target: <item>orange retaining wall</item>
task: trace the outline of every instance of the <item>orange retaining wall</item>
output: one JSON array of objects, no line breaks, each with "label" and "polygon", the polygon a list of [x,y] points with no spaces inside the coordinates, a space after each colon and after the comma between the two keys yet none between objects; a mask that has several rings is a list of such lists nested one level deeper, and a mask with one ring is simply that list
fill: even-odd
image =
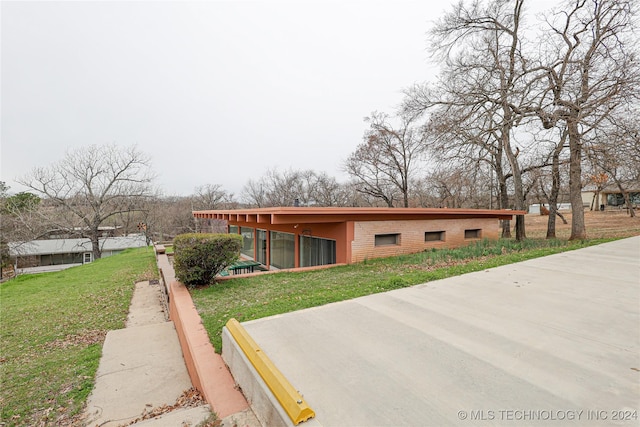
[{"label": "orange retaining wall", "polygon": [[158,254],[158,264],[169,293],[169,315],[175,326],[191,381],[194,387],[198,389],[212,409],[221,418],[249,409],[249,405],[240,391],[236,389],[235,382],[228,368],[220,355],[216,353],[190,295],[186,287],[174,279],[174,271],[166,256]]}]

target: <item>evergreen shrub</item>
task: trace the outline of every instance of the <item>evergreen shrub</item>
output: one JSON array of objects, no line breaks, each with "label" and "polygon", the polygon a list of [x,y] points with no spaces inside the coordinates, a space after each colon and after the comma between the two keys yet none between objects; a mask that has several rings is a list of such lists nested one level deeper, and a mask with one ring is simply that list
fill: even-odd
[{"label": "evergreen shrub", "polygon": [[176,236],[174,240],[174,266],[176,278],[189,287],[212,284],[216,276],[227,267],[239,259],[242,242],[242,236],[235,234],[220,234],[190,233]]}]

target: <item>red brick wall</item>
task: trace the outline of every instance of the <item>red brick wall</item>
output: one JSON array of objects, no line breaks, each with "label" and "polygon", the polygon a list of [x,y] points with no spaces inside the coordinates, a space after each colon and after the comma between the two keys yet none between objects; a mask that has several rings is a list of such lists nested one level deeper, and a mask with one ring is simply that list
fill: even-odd
[{"label": "red brick wall", "polygon": [[[354,239],[351,245],[351,262],[358,262],[368,259],[418,252],[432,248],[448,248],[466,245],[478,239],[464,239],[465,230],[472,229],[481,229],[481,238],[498,239],[500,232],[498,219],[485,219],[472,218],[468,219],[450,219],[403,221],[380,221],[354,222]],[[375,246],[375,234],[391,234],[400,233],[400,245]],[[445,240],[441,242],[425,242],[425,233],[429,231],[445,231]]]},{"label": "red brick wall", "polygon": [[246,410],[249,406],[243,395],[236,387],[235,382],[221,356],[215,352],[207,332],[197,311],[188,290],[183,284],[177,281],[173,281],[168,284],[169,289],[170,317],[174,324],[180,343],[183,355],[192,384],[197,388],[215,413],[221,418]]}]

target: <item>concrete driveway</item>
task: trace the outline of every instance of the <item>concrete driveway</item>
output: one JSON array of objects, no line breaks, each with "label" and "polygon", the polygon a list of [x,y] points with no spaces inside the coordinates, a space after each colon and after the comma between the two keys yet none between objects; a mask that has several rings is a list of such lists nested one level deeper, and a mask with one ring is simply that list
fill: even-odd
[{"label": "concrete driveway", "polygon": [[244,323],[246,329],[316,412],[316,421],[323,426],[475,426],[640,425],[640,237],[636,237],[398,290]]}]

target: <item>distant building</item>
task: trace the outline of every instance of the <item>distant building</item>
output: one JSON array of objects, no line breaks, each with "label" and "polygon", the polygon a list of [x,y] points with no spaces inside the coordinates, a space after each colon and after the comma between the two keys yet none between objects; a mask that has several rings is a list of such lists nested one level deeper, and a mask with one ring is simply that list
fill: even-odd
[{"label": "distant building", "polygon": [[[549,204],[531,204],[529,207],[528,213],[533,214],[540,214],[541,208],[541,206],[548,208],[549,208]],[[557,210],[560,211],[571,210],[571,204],[569,203],[557,203]]]},{"label": "distant building", "polygon": [[[87,227],[75,227],[73,228],[63,228],[50,230],[43,236],[43,239],[65,239],[80,238],[87,233]],[[98,229],[99,236],[104,238],[111,237],[121,236],[123,228],[122,226],[100,226]]]},{"label": "distant building", "polygon": [[368,259],[418,252],[433,248],[446,248],[462,246],[483,238],[498,239],[500,233],[499,220],[511,220],[515,214],[525,215],[525,211],[497,210],[401,208],[340,208],[279,207],[275,208],[227,210],[193,211],[194,217],[205,220],[212,219],[227,221],[228,233],[242,234],[243,240],[242,253],[244,257],[255,260],[269,269],[280,269],[358,262]]},{"label": "distant building", "polygon": [[[92,245],[88,238],[71,238],[65,239],[36,240],[25,242],[9,242],[9,255],[16,260],[16,265],[18,269],[37,267],[64,265],[86,264],[93,261]],[[126,249],[147,246],[145,235],[131,235],[127,236],[102,238],[99,240],[103,257],[107,257],[118,253]]]},{"label": "distant building", "polygon": [[[624,196],[616,184],[609,184],[602,189],[599,194],[598,200],[595,200],[596,194],[596,190],[594,186],[590,185],[584,188],[582,192],[582,199],[585,207],[591,207],[593,203],[593,209],[596,210],[603,208],[627,208],[624,198]],[[632,206],[636,207],[640,206],[640,183],[626,183],[624,189],[629,192],[630,199]]]}]

